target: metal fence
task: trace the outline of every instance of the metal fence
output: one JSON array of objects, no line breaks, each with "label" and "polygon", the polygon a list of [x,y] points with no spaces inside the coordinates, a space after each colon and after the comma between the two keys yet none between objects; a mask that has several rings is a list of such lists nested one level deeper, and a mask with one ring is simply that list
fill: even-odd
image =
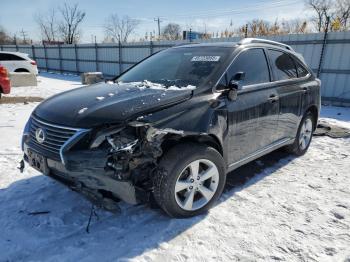
[{"label": "metal fence", "polygon": [[[103,72],[105,76],[114,76],[119,74],[124,71],[137,62],[157,51],[179,44],[189,42],[187,41],[159,41],[155,42],[146,42],[122,44],[89,44],[67,45],[8,45],[0,46],[0,50],[25,52],[29,54],[33,59],[37,61],[39,69],[47,71],[63,72],[78,74],[84,72],[99,71]],[[324,103],[329,103],[341,105],[350,105],[350,32],[330,32],[327,37],[325,42],[324,33],[308,34],[279,35],[262,38],[278,41],[292,46],[295,50],[303,55],[306,61],[315,72],[320,71],[320,78],[322,81],[322,98]],[[232,38],[218,38],[195,41],[198,42],[211,42],[240,41],[239,37]]]}]

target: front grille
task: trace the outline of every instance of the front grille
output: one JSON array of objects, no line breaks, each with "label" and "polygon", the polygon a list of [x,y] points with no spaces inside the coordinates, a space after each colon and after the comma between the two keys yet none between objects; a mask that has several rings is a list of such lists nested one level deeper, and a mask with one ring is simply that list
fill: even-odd
[{"label": "front grille", "polygon": [[[47,123],[32,117],[30,127],[30,140],[31,144],[35,146],[35,148],[39,149],[40,151],[43,150],[48,152],[56,158],[60,160],[60,150],[64,143],[68,141],[77,131],[77,129]],[[36,137],[36,130],[40,128],[45,132],[45,138],[43,142],[39,143]]]}]

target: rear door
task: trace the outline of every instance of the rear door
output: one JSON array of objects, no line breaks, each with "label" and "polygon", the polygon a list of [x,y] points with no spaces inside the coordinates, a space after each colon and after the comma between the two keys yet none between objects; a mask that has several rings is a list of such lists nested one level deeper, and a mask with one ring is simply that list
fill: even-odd
[{"label": "rear door", "polygon": [[295,62],[289,54],[280,50],[274,49],[269,49],[268,51],[270,64],[272,69],[274,83],[275,83],[277,94],[279,98],[279,114],[278,125],[276,132],[277,139],[293,138],[296,134],[299,121],[299,117],[301,110],[301,98],[303,93],[298,76]]},{"label": "rear door", "polygon": [[278,103],[277,94],[270,82],[270,74],[265,52],[263,48],[253,48],[242,51],[237,57],[229,68],[226,75],[227,80],[231,79],[237,72],[245,72],[245,79],[240,82],[242,88],[238,92],[238,98],[234,101],[227,101],[229,132],[228,158],[230,163],[237,162],[252,154],[258,150],[272,143],[275,139],[273,133],[277,127],[278,113]]},{"label": "rear door", "polygon": [[299,86],[302,91],[301,102],[301,113],[306,111],[306,110],[310,105],[314,104],[318,104],[319,92],[318,83],[315,81],[310,81],[309,77],[310,78],[311,74],[306,68],[297,58],[293,57],[293,59],[296,65],[298,77],[301,81],[300,80]]},{"label": "rear door", "polygon": [[27,60],[17,55],[13,54],[9,54],[14,70],[19,69],[27,69],[29,72],[28,68],[30,64]]}]

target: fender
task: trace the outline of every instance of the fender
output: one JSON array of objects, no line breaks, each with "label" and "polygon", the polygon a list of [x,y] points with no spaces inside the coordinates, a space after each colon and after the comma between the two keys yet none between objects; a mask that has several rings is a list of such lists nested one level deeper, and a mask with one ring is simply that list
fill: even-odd
[{"label": "fender", "polygon": [[[226,151],[224,146],[227,132],[227,111],[225,102],[218,99],[219,94],[213,94],[210,89],[210,93],[203,93],[183,103],[174,106],[148,115],[142,116],[137,118],[137,122],[149,125],[158,130],[164,130],[165,132],[180,135],[184,137],[189,136],[211,136],[219,143],[222,150],[224,153]],[[135,125],[135,122],[129,123]]]}]

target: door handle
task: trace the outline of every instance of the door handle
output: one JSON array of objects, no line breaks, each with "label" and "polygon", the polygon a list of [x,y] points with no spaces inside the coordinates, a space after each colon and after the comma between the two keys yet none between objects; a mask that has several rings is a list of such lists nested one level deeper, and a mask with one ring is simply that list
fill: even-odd
[{"label": "door handle", "polygon": [[279,100],[279,97],[275,94],[271,94],[268,99],[268,102],[269,100],[272,104],[273,103]]},{"label": "door handle", "polygon": [[309,88],[305,87],[303,88],[302,89],[303,93],[305,94],[309,93]]}]

